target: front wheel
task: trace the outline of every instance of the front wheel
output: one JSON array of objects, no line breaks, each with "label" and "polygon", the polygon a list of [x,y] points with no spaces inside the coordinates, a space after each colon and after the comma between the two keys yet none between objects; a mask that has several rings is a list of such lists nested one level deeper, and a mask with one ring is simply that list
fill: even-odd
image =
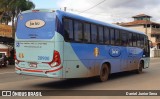
[{"label": "front wheel", "polygon": [[99,78],[101,82],[107,81],[107,80],[109,76],[109,66],[107,64],[103,64],[101,68],[100,74]]}]

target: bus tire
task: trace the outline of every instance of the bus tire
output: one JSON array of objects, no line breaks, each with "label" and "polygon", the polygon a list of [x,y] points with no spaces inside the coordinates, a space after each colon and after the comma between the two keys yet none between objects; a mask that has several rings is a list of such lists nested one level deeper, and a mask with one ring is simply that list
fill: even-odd
[{"label": "bus tire", "polygon": [[142,61],[140,61],[139,66],[136,72],[138,73],[136,74],[138,74],[142,73],[144,64]]},{"label": "bus tire", "polygon": [[101,68],[100,73],[99,80],[102,82],[107,81],[109,76],[109,66],[107,64],[103,64]]}]

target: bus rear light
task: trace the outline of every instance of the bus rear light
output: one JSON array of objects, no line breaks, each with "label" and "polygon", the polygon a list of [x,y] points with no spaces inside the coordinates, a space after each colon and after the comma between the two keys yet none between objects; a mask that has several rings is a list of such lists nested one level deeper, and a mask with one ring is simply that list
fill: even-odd
[{"label": "bus rear light", "polygon": [[48,63],[51,67],[55,67],[60,65],[61,63],[60,55],[58,51],[55,50],[54,52],[53,59],[52,61]]}]

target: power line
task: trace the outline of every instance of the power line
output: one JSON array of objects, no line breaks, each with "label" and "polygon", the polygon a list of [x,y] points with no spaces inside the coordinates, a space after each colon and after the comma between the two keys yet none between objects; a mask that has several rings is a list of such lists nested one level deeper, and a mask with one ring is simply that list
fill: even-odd
[{"label": "power line", "polygon": [[82,13],[83,13],[94,8],[102,3],[106,1],[107,0],[104,0],[95,5],[90,8],[87,9],[79,13],[79,14]]}]

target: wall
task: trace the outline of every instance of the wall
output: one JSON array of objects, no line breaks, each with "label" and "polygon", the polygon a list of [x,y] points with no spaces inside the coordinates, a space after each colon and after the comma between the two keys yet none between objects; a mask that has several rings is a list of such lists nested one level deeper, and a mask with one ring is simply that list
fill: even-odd
[{"label": "wall", "polygon": [[0,53],[5,53],[8,58],[10,56],[10,52],[9,49],[0,49]]},{"label": "wall", "polygon": [[7,25],[0,24],[0,36],[7,37],[12,37],[12,27]]}]

